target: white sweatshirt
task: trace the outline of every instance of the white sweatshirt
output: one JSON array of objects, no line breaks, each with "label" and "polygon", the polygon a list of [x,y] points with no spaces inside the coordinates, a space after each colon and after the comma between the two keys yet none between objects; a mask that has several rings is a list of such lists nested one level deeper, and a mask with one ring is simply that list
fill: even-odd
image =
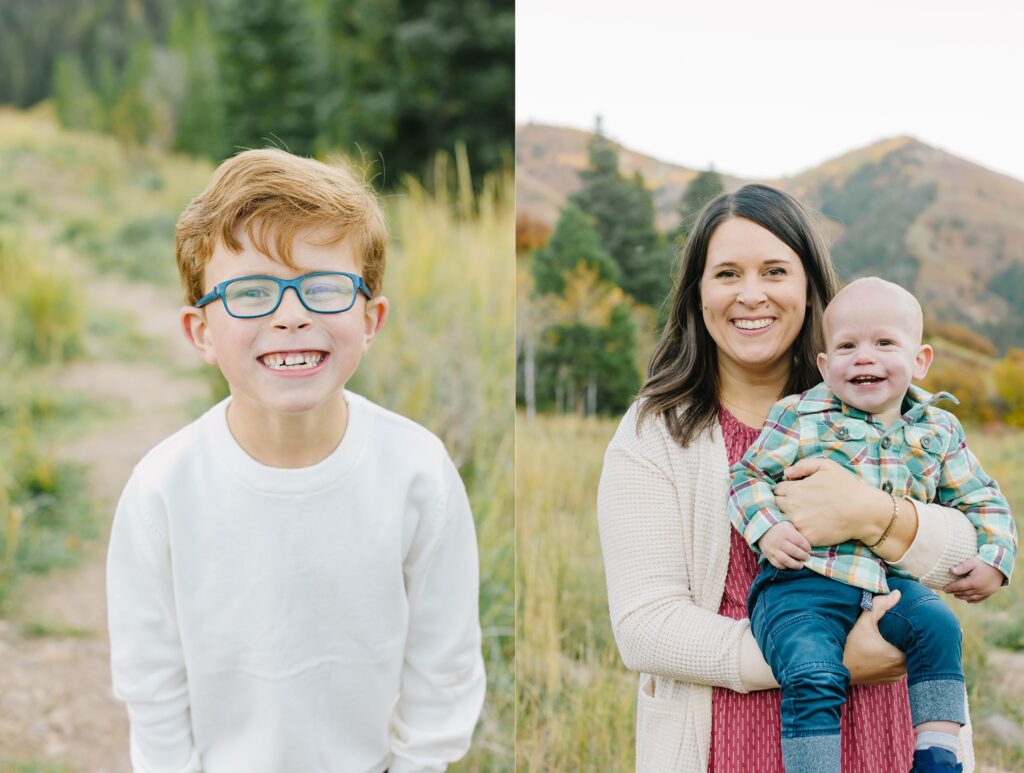
[{"label": "white sweatshirt", "polygon": [[150,451],[135,469],[118,505],[108,555],[108,599],[114,695],[127,704],[131,727],[131,757],[135,773],[338,773],[439,771],[466,752],[486,692],[478,614],[478,564],[474,525],[463,485],[441,442],[427,430],[352,393],[346,393],[350,413],[345,436],[335,451],[315,466],[292,470],[264,466],[247,455],[228,431],[225,400]]}]

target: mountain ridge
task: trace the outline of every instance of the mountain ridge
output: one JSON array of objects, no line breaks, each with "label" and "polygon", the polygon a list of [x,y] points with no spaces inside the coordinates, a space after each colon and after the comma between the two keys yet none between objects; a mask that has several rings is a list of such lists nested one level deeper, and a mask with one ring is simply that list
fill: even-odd
[{"label": "mountain ridge", "polygon": [[[939,323],[960,325],[990,338],[1001,351],[1024,343],[1024,182],[968,161],[907,134],[882,139],[839,155],[789,177],[761,179],[722,175],[726,190],[734,190],[749,182],[763,182],[790,192],[820,213],[842,279],[876,273],[902,283],[917,294],[927,314]],[[516,126],[517,209],[552,225],[563,202],[579,187],[578,172],[586,167],[591,132],[533,123]],[[676,209],[687,185],[700,171],[658,160],[613,142],[620,154],[620,168],[628,177],[639,171],[654,197],[658,229],[668,233],[677,223]]]}]

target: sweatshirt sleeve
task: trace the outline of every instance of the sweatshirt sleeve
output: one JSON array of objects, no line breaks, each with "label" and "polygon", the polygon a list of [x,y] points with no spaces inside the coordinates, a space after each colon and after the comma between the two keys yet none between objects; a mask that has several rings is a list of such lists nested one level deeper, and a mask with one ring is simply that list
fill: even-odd
[{"label": "sweatshirt sleeve", "polygon": [[452,461],[444,455],[442,496],[435,512],[425,516],[418,527],[405,562],[404,570],[409,604],[409,624],[399,697],[393,719],[391,773],[440,771],[467,752],[482,705],[486,687],[478,611],[479,573],[476,537],[473,520],[464,486]]},{"label": "sweatshirt sleeve", "polygon": [[[598,492],[598,518],[613,633],[624,665],[631,670],[689,683],[724,687],[743,693],[776,685],[750,634],[748,619],[734,620],[696,604],[691,586],[694,567],[687,564],[684,533],[692,533],[699,518],[695,513],[684,514],[680,502],[694,500],[694,507],[708,507],[702,496],[677,491],[677,486],[690,486],[692,481],[670,479],[660,467],[644,456],[636,443],[623,441],[623,436],[634,436],[635,411],[629,411],[606,454]],[[724,500],[717,518],[726,519]],[[725,469],[719,486],[725,488]]]},{"label": "sweatshirt sleeve", "polygon": [[107,595],[114,697],[126,703],[130,724],[130,756],[134,773],[200,773],[201,765],[192,737],[186,670],[177,624],[165,516],[158,496],[148,495],[136,470],[123,492],[114,518],[107,560]]}]

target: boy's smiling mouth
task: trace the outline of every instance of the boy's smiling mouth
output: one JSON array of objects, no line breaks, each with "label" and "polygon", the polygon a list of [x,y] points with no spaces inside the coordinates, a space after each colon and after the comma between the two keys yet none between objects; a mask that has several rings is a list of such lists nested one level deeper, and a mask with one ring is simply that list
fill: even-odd
[{"label": "boy's smiling mouth", "polygon": [[329,356],[327,352],[315,350],[302,351],[273,352],[262,355],[257,358],[264,366],[276,371],[309,370],[318,367]]}]

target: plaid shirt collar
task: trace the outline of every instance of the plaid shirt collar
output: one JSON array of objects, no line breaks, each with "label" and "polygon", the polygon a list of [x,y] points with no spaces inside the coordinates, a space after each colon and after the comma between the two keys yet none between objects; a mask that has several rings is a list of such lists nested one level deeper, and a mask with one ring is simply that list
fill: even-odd
[{"label": "plaid shirt collar", "polygon": [[[875,423],[873,416],[844,403],[829,389],[825,383],[821,383],[804,393],[794,409],[798,414],[809,415],[831,411],[840,411],[845,415],[871,423]],[[903,413],[898,423],[911,424],[917,421],[927,408],[943,400],[949,400],[958,406],[959,402],[950,392],[942,391],[934,394],[914,385],[910,385],[902,405]]]}]

